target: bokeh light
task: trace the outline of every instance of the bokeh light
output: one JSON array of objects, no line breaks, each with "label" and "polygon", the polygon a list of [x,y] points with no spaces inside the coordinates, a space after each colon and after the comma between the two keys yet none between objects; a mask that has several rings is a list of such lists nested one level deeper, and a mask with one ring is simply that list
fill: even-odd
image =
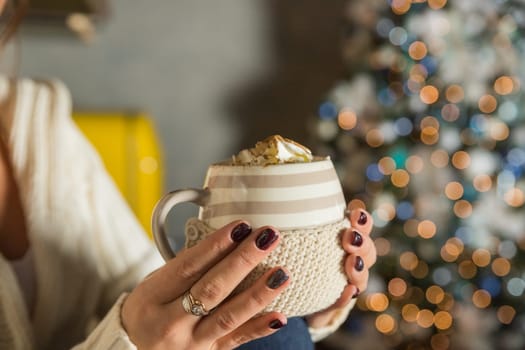
[{"label": "bokeh light", "polygon": [[511,188],[505,193],[504,197],[505,201],[509,206],[516,207],[522,207],[525,202],[525,196],[522,190],[518,188]]},{"label": "bokeh light", "polygon": [[424,42],[420,41],[414,41],[409,47],[408,51],[411,58],[415,60],[419,60],[423,59],[426,55],[428,51],[426,46]]},{"label": "bokeh light", "polygon": [[477,266],[470,260],[466,260],[461,262],[458,266],[458,272],[460,276],[464,279],[471,279],[475,277],[477,273]]},{"label": "bokeh light", "polygon": [[460,109],[454,104],[446,104],[442,107],[441,112],[441,114],[444,120],[448,121],[449,122],[453,122],[457,120],[460,116]]},{"label": "bokeh light", "polygon": [[419,95],[422,102],[426,104],[432,104],[436,102],[439,98],[439,92],[437,88],[435,86],[431,85],[425,85],[420,91]]},{"label": "bokeh light", "polygon": [[490,124],[489,133],[490,136],[493,140],[498,141],[502,141],[506,140],[509,136],[510,135],[510,131],[508,127],[505,123],[498,121],[493,120]]},{"label": "bokeh light", "polygon": [[406,282],[402,279],[398,277],[396,277],[389,281],[388,286],[388,290],[391,295],[395,297],[401,297],[405,294],[407,290],[407,286]]},{"label": "bokeh light", "polygon": [[419,326],[423,328],[430,328],[434,323],[434,315],[432,311],[428,309],[423,309],[418,312],[417,319],[416,321]]},{"label": "bokeh light", "polygon": [[384,136],[380,129],[372,129],[367,132],[366,137],[366,141],[370,147],[376,148],[384,144]]},{"label": "bokeh light", "polygon": [[435,223],[429,220],[422,220],[418,225],[418,234],[423,238],[427,239],[431,238],[436,234],[437,230]]},{"label": "bokeh light", "polygon": [[516,297],[519,297],[523,295],[525,291],[525,280],[517,277],[515,277],[510,279],[507,283],[507,291],[512,295]]},{"label": "bokeh light", "polygon": [[507,76],[500,76],[495,80],[494,84],[494,88],[495,92],[501,95],[507,95],[512,93],[514,88],[514,86],[513,79]]},{"label": "bokeh light", "polygon": [[418,264],[419,260],[417,256],[417,255],[412,252],[406,252],[402,253],[399,259],[400,261],[400,266],[405,269],[405,270],[410,271],[416,268]]},{"label": "bokeh light", "polygon": [[490,294],[490,293],[485,290],[481,289],[479,289],[473,293],[472,300],[473,303],[476,307],[481,308],[486,308],[490,305],[492,298]]},{"label": "bokeh light", "polygon": [[459,85],[450,85],[446,90],[445,95],[447,100],[452,103],[457,103],[461,102],[464,98],[464,92],[463,88]]},{"label": "bokeh light", "polygon": [[454,204],[453,209],[453,211],[456,216],[460,218],[465,218],[469,217],[472,213],[473,209],[472,204],[466,200],[459,200]]},{"label": "bokeh light", "polygon": [[496,276],[500,276],[501,277],[505,276],[509,274],[511,268],[511,264],[509,260],[505,258],[500,257],[495,259],[494,259],[492,263],[492,270]]},{"label": "bokeh light", "polygon": [[442,8],[446,5],[447,1],[448,0],[428,0],[428,3],[429,7],[435,10],[441,9]]},{"label": "bokeh light", "polygon": [[453,237],[449,239],[448,239],[443,247],[448,255],[451,256],[455,257],[459,257],[459,255],[463,253],[464,249],[464,244],[459,238]]},{"label": "bokeh light", "polygon": [[415,219],[408,219],[403,226],[403,230],[405,234],[409,237],[417,237],[418,235],[418,227],[419,221]]},{"label": "bokeh light", "polygon": [[431,338],[430,344],[432,348],[432,350],[448,350],[450,347],[450,339],[446,334],[440,333],[436,333],[438,334],[434,334]]},{"label": "bokeh light", "polygon": [[410,176],[408,172],[406,170],[402,169],[398,169],[394,171],[393,170],[391,177],[391,181],[394,186],[399,187],[403,187],[407,186],[410,180]]},{"label": "bokeh light", "polygon": [[356,126],[357,122],[357,117],[355,112],[347,108],[344,108],[339,112],[338,117],[338,124],[341,129],[346,130],[350,130],[354,128]]},{"label": "bokeh light", "polygon": [[396,168],[396,164],[394,159],[390,157],[387,156],[380,159],[378,163],[379,169],[384,175],[391,175]]},{"label": "bokeh light", "polygon": [[443,168],[447,166],[449,162],[449,157],[448,153],[444,150],[439,149],[432,152],[430,160],[431,160],[432,165],[436,167],[437,168]]},{"label": "bokeh light", "polygon": [[414,207],[411,202],[406,201],[402,201],[404,202],[400,202],[396,208],[396,214],[399,219],[403,220],[407,220],[411,218],[414,214]]},{"label": "bokeh light", "polygon": [[419,311],[419,307],[414,304],[407,304],[403,306],[401,310],[401,314],[404,320],[408,322],[416,322]]},{"label": "bokeh light", "polygon": [[453,321],[452,315],[449,312],[445,311],[438,311],[434,316],[434,323],[437,329],[444,330],[451,328],[449,327],[452,327]]},{"label": "bokeh light", "polygon": [[507,305],[503,305],[497,309],[497,317],[499,321],[503,324],[507,325],[511,324],[514,319],[516,315],[516,310],[511,306]]},{"label": "bokeh light", "polygon": [[495,97],[491,95],[484,95],[479,99],[478,103],[478,107],[482,113],[491,113],[495,111],[497,107],[497,101]]},{"label": "bokeh light", "polygon": [[425,294],[428,301],[433,304],[438,304],[444,300],[445,294],[442,288],[436,285],[432,285],[427,289]]},{"label": "bokeh light", "polygon": [[380,256],[385,256],[389,254],[391,250],[391,245],[390,241],[384,238],[381,237],[374,240],[374,244],[376,248],[377,255]]},{"label": "bokeh light", "polygon": [[414,64],[410,70],[409,74],[410,80],[414,82],[418,85],[424,83],[428,75],[428,71],[426,67],[424,65],[420,64]]},{"label": "bokeh light", "polygon": [[456,301],[454,297],[449,293],[445,293],[445,296],[442,302],[438,304],[439,309],[447,311],[451,311],[455,308],[454,307]]},{"label": "bokeh light", "polygon": [[417,265],[416,268],[412,269],[410,272],[413,277],[418,279],[422,279],[427,277],[429,273],[429,268],[428,264],[424,261],[423,260],[419,260]]},{"label": "bokeh light", "polygon": [[491,261],[491,254],[487,249],[479,248],[474,251],[472,255],[472,259],[475,264],[480,267],[484,267],[489,265]]},{"label": "bokeh light", "polygon": [[428,126],[430,127],[426,127],[421,130],[421,142],[427,145],[432,145],[438,142],[439,138],[439,133],[438,129]]},{"label": "bokeh light", "polygon": [[416,174],[420,173],[423,170],[424,166],[424,162],[423,160],[420,156],[414,155],[408,157],[405,163],[405,166],[408,172],[412,174]]},{"label": "bokeh light", "polygon": [[456,181],[453,181],[448,183],[445,187],[445,194],[449,199],[454,200],[460,199],[463,195],[464,191],[463,187],[460,183]]},{"label": "bokeh light", "polygon": [[452,155],[452,159],[451,160],[454,167],[458,169],[466,169],[470,164],[471,160],[470,156],[467,152],[463,151],[457,151]]},{"label": "bokeh light", "polygon": [[404,14],[410,10],[411,6],[411,0],[392,0],[391,3],[391,8],[394,13],[398,15],[400,15]]},{"label": "bokeh light", "polygon": [[389,305],[389,300],[388,298],[385,294],[381,293],[371,293],[373,294],[368,294],[366,298],[366,305],[369,310],[377,312],[381,312],[387,309]]},{"label": "bokeh light", "polygon": [[480,192],[485,192],[489,191],[492,187],[492,181],[491,177],[485,174],[479,174],[474,177],[473,181],[473,185],[476,190]]},{"label": "bokeh light", "polygon": [[387,314],[382,314],[377,316],[375,324],[377,330],[382,333],[387,334],[393,333],[396,329],[396,323],[395,319],[391,316]]}]

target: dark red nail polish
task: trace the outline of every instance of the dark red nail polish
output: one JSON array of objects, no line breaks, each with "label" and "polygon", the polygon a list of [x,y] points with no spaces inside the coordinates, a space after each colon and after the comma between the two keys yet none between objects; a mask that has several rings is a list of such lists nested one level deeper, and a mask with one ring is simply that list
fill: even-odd
[{"label": "dark red nail polish", "polygon": [[232,230],[231,235],[231,239],[236,242],[240,242],[243,240],[251,233],[252,229],[248,224],[244,223],[241,223],[238,225]]},{"label": "dark red nail polish", "polygon": [[363,243],[363,239],[360,233],[356,231],[353,231],[352,234],[352,238],[351,243],[353,246],[360,247]]},{"label": "dark red nail polish", "polygon": [[361,211],[358,221],[358,224],[361,225],[365,225],[367,222],[367,217],[366,213],[365,213]]},{"label": "dark red nail polish", "polygon": [[260,233],[256,239],[255,243],[258,248],[262,250],[265,250],[269,248],[274,241],[278,239],[278,234],[273,230],[269,228],[267,228]]},{"label": "dark red nail polish", "polygon": [[356,288],[356,291],[352,297],[352,299],[354,299],[358,297],[360,293],[360,292],[359,288]]},{"label": "dark red nail polish", "polygon": [[279,320],[277,318],[269,323],[269,327],[272,329],[279,329],[281,328],[286,325],[284,324]]},{"label": "dark red nail polish", "polygon": [[354,266],[356,270],[360,272],[361,271],[364,269],[364,262],[362,258],[358,256],[357,258],[356,256],[355,266]]},{"label": "dark red nail polish", "polygon": [[285,272],[284,270],[280,269],[278,269],[269,277],[266,283],[268,287],[272,289],[276,289],[284,283],[289,279],[289,277]]}]

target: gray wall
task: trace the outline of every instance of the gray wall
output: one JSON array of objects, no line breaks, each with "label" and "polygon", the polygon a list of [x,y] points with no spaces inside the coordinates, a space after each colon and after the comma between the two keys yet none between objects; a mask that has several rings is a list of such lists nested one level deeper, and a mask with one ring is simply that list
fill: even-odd
[{"label": "gray wall", "polygon": [[227,116],[223,102],[231,89],[243,83],[245,79],[263,74],[268,64],[265,46],[265,12],[259,1],[223,0],[219,2],[200,0],[171,0],[155,1],[111,0],[111,17],[99,25],[96,40],[87,46],[66,31],[53,28],[26,26],[22,33],[22,62],[21,71],[22,75],[59,77],[71,90],[75,107],[83,109],[146,110],[153,116],[165,151],[167,188],[198,185],[209,162],[227,157],[234,151],[237,127]]}]

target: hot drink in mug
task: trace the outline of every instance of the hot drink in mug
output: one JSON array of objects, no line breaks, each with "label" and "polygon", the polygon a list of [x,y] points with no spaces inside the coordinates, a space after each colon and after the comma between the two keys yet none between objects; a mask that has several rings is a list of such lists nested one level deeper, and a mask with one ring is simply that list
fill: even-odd
[{"label": "hot drink in mug", "polygon": [[313,157],[307,148],[280,136],[272,136],[248,150],[244,150],[230,160],[210,165],[202,188],[184,189],[173,191],[165,195],[156,206],[153,216],[153,233],[156,244],[163,258],[167,260],[175,257],[166,237],[165,222],[168,214],[178,203],[191,202],[200,207],[198,217],[190,219],[186,227],[186,246],[191,246],[211,232],[235,220],[244,219],[254,227],[269,225],[276,227],[281,233],[281,244],[239,285],[239,291],[245,288],[272,266],[285,266],[293,276],[292,284],[265,311],[278,310],[290,316],[301,316],[321,310],[329,306],[338,299],[347,282],[342,265],[345,254],[340,244],[340,234],[348,225],[345,216],[346,205],[339,180],[330,158]]}]

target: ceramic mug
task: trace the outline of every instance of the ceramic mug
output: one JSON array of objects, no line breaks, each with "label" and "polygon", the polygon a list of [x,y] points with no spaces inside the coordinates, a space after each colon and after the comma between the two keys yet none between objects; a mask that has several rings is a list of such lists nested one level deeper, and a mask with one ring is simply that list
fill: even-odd
[{"label": "ceramic mug", "polygon": [[[347,282],[341,265],[344,257],[344,252],[341,246],[339,233],[344,227],[346,205],[340,182],[330,159],[319,157],[308,163],[290,163],[260,166],[248,165],[235,165],[225,162],[210,165],[202,188],[181,189],[166,194],[157,204],[153,213],[152,224],[154,240],[163,258],[167,260],[176,257],[167,240],[165,225],[167,215],[177,204],[191,202],[199,206],[198,220],[212,231],[238,219],[246,220],[254,228],[269,225],[276,227],[281,233],[281,243],[259,267],[259,275],[273,263],[288,267],[293,276],[292,282],[285,293],[307,293],[311,291],[325,295],[313,295],[311,300],[299,308],[288,308],[288,316],[306,314],[320,310],[336,300]],[[309,285],[300,286],[298,278],[305,284],[318,283],[317,289]],[[319,302],[312,299],[316,298],[326,300]],[[324,280],[315,274],[325,275]],[[188,232],[186,234],[188,246]]]}]

